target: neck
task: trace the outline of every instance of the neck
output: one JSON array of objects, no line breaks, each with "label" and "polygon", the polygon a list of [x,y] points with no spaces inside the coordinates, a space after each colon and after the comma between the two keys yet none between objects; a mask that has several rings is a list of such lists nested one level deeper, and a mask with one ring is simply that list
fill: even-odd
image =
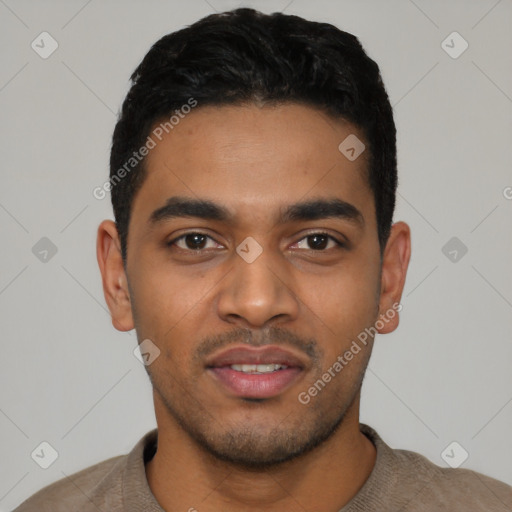
[{"label": "neck", "polygon": [[168,512],[187,511],[213,512],[220,510],[228,512],[283,511],[337,511],[353,498],[368,478],[375,464],[376,451],[371,441],[359,431],[359,394],[348,410],[340,427],[329,439],[310,452],[296,459],[262,471],[250,471],[238,468],[207,454],[155,403],[158,428],[158,447],[155,456],[145,465],[149,487],[162,508]]}]

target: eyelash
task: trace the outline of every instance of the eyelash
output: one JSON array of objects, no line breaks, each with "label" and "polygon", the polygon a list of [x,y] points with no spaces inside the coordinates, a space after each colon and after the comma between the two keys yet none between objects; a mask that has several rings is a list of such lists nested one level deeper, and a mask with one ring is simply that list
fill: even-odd
[{"label": "eyelash", "polygon": [[[313,232],[309,233],[301,238],[297,243],[309,237],[316,236],[322,236],[326,237],[331,240],[336,244],[336,249],[347,248],[346,244],[340,241],[328,233],[319,231],[320,232]],[[205,233],[198,231],[193,231],[183,234],[178,237],[173,239],[166,243],[167,246],[171,247],[177,242],[187,237],[187,236],[198,235],[206,237],[218,243],[209,235]],[[199,253],[207,251],[209,249],[188,249],[178,248],[179,250],[192,253]],[[313,252],[320,253],[328,251],[328,249],[307,249]]]}]

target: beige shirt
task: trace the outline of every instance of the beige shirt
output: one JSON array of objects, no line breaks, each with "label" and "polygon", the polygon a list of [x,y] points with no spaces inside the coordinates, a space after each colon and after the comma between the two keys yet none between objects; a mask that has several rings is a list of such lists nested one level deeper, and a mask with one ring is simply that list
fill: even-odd
[{"label": "beige shirt", "polygon": [[[465,469],[441,468],[415,452],[390,448],[371,427],[360,423],[360,429],[375,445],[377,453],[376,463],[368,479],[358,493],[340,512],[396,512],[459,511],[512,512],[512,487],[476,472]],[[143,436],[129,454],[111,458],[60,480],[42,489],[20,505],[14,512],[163,512],[150,490],[145,473],[145,463],[152,458],[156,450],[157,433],[156,429]],[[190,505],[190,509],[201,511],[200,498]]]}]

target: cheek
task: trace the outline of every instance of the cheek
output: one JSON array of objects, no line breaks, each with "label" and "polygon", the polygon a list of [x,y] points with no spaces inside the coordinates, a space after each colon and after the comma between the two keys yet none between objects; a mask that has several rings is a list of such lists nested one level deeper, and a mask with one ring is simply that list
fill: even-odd
[{"label": "cheek", "polygon": [[[359,336],[365,335],[365,329],[374,324],[378,311],[378,269],[371,265],[363,265],[364,272],[359,261],[358,265],[347,266],[346,272],[340,272],[338,276],[331,279],[325,289],[325,293],[318,293],[319,302],[317,307],[324,325],[322,329],[324,335],[319,335],[319,340],[323,338],[324,354],[321,370],[325,371],[330,368],[338,377],[337,382],[353,383],[356,387],[362,369],[366,366],[371,351],[372,341],[366,336],[365,343],[361,342]],[[332,366],[338,362],[336,369]],[[340,363],[338,356],[343,357]]]},{"label": "cheek", "polygon": [[139,326],[143,329],[149,329],[153,334],[168,337],[173,330],[182,323],[187,323],[194,315],[194,311],[202,300],[207,300],[209,290],[213,289],[214,281],[211,276],[207,277],[205,273],[193,273],[188,269],[182,271],[178,268],[171,268],[163,263],[159,265],[146,265],[139,264],[132,278],[133,282],[133,294],[136,299],[136,314]]},{"label": "cheek", "polygon": [[212,311],[208,303],[218,281],[212,273],[194,273],[189,270],[170,269],[164,264],[156,265],[153,261],[152,265],[144,266],[140,264],[132,277],[134,316],[137,333],[140,340],[148,338],[160,348],[160,357],[152,364],[151,369],[154,375],[164,375],[170,371],[175,379],[180,374],[194,371],[189,367],[193,349],[205,320],[205,310]]},{"label": "cheek", "polygon": [[344,263],[340,268],[321,283],[316,278],[310,288],[315,290],[314,294],[309,293],[311,307],[325,323],[334,334],[344,337],[355,335],[375,320],[378,310],[379,266],[373,262],[358,258],[352,258]]}]

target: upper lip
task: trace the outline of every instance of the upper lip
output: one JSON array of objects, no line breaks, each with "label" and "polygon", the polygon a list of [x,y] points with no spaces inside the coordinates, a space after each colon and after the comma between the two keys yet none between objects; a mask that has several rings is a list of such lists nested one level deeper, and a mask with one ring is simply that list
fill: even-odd
[{"label": "upper lip", "polygon": [[254,347],[242,346],[234,346],[211,356],[206,362],[206,367],[218,367],[229,366],[235,364],[272,364],[272,363],[284,365],[290,367],[298,367],[302,369],[307,365],[299,357],[290,351],[277,346]]}]

